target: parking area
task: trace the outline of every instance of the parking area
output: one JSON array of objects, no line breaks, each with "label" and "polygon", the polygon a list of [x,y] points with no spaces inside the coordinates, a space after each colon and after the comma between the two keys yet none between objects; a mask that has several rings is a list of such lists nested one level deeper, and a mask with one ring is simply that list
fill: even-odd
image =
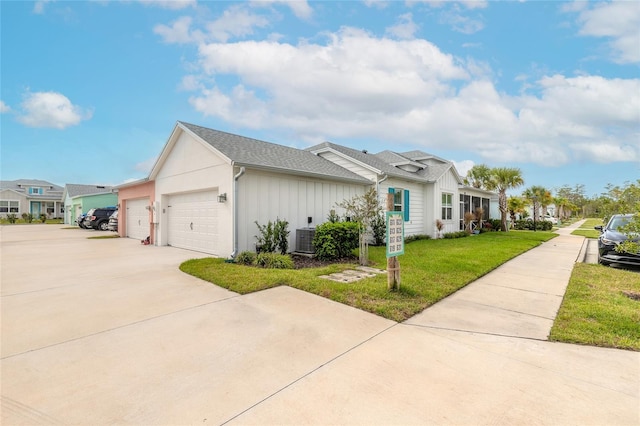
[{"label": "parking area", "polygon": [[144,246],[134,239],[88,239],[85,231],[49,225],[0,227],[2,336],[1,361],[2,424],[134,424],[139,425],[226,424],[639,424],[640,416],[640,353],[553,343],[541,340],[440,328],[415,322],[399,324],[286,286],[241,296],[179,272],[178,265],[200,253],[166,247]]}]

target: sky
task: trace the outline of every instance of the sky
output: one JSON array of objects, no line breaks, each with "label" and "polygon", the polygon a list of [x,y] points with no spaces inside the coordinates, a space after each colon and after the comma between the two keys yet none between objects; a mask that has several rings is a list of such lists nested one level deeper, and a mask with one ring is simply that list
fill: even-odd
[{"label": "sky", "polygon": [[57,1],[0,1],[0,179],[41,179],[63,186],[68,183],[115,185],[146,177],[178,120],[301,149],[325,141],[371,152],[420,150],[453,161],[462,176],[474,164],[520,168],[525,183],[516,193],[536,184],[553,191],[563,186],[583,185],[587,197],[604,193],[608,184],[620,186],[640,179],[640,2],[476,1],[256,1],[240,2],[131,0]]}]

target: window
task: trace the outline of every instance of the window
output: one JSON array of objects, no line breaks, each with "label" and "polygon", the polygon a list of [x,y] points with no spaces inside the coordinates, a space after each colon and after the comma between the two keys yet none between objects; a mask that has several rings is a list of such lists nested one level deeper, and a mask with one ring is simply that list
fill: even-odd
[{"label": "window", "polygon": [[3,200],[4,201],[0,201],[0,213],[18,213],[19,211],[19,201]]},{"label": "window", "polygon": [[453,203],[452,198],[453,200],[453,194],[447,193],[442,193],[442,219],[445,220],[451,220],[452,218]]},{"label": "window", "polygon": [[404,220],[409,222],[410,216],[409,204],[410,198],[410,194],[409,190],[405,190],[400,188],[389,188],[388,192],[393,195],[393,207],[394,211],[400,211],[404,212]]},{"label": "window", "polygon": [[30,187],[29,190],[29,194],[34,195],[42,195],[43,193],[43,192],[42,188],[38,187]]}]

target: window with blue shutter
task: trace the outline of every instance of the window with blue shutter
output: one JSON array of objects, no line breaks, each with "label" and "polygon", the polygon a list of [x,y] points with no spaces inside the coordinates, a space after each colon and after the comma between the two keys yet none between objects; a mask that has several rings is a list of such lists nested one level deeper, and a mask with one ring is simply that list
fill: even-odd
[{"label": "window with blue shutter", "polygon": [[393,211],[404,211],[404,220],[407,221],[409,220],[409,191],[398,188],[390,188],[388,189],[388,193],[393,195],[393,202],[394,206]]},{"label": "window with blue shutter", "polygon": [[410,206],[410,195],[409,197],[410,192],[409,190],[405,190],[403,191],[404,195],[404,207],[403,205],[404,211],[404,218],[405,222],[409,221],[410,215],[409,216]]}]

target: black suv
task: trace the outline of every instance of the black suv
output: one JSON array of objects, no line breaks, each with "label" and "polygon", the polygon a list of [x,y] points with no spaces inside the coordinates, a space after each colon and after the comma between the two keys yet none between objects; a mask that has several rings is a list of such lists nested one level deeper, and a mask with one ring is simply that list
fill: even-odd
[{"label": "black suv", "polygon": [[115,207],[105,207],[103,208],[98,208],[89,210],[83,222],[84,227],[87,229],[92,229],[104,231],[108,230],[108,224],[110,216],[118,209]]},{"label": "black suv", "polygon": [[629,223],[633,219],[633,214],[617,214],[612,216],[606,226],[596,226],[595,229],[599,230],[601,233],[598,239],[598,263],[605,265],[615,263],[640,266],[640,253],[636,253],[620,252],[616,251],[616,247],[623,242],[628,239],[636,242],[640,242],[640,236],[635,236],[629,237],[622,233],[620,229]]}]

